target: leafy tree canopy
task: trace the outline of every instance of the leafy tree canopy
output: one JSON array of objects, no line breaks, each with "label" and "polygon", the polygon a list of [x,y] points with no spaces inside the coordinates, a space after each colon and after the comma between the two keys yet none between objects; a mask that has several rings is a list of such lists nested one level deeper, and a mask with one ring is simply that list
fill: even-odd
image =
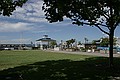
[{"label": "leafy tree canopy", "polygon": [[[110,46],[109,42],[109,38],[105,37],[107,38],[101,38],[101,40],[100,45],[103,46],[107,46],[107,48],[109,44]],[[113,40],[113,45],[117,45],[116,44],[117,39],[115,37]]]},{"label": "leafy tree canopy", "polygon": [[7,16],[13,15],[12,14],[12,13],[18,5],[18,7],[22,7],[22,5],[28,0],[0,0],[0,15]]},{"label": "leafy tree canopy", "polygon": [[82,45],[81,41],[78,41],[78,45]]},{"label": "leafy tree canopy", "polygon": [[[68,19],[69,17],[73,22],[73,24],[82,25],[86,24],[87,25],[91,25],[91,26],[93,25],[97,27],[102,31],[107,34],[110,35],[109,31],[108,32],[101,28],[103,27],[103,26],[109,30],[110,29],[111,29],[111,25],[112,25],[114,30],[119,23],[120,21],[120,0],[63,0],[65,1],[61,0],[44,0],[44,4],[43,9],[45,13],[46,19],[50,22],[64,21],[63,20],[65,15]],[[112,18],[112,22],[111,20]]]},{"label": "leafy tree canopy", "polygon": [[68,45],[73,44],[75,41],[75,39],[71,39],[66,41]]},{"label": "leafy tree canopy", "polygon": [[49,44],[52,46],[54,46],[58,44],[54,41],[53,41]]},{"label": "leafy tree canopy", "polygon": [[104,46],[108,47],[109,43],[109,38],[101,38],[100,46]]}]

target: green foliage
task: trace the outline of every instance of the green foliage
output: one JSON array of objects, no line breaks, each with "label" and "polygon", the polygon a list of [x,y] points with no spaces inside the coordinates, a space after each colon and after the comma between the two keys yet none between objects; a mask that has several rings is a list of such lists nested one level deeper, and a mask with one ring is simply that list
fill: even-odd
[{"label": "green foliage", "polygon": [[54,48],[55,44],[56,45],[58,44],[54,41],[53,40],[50,44],[51,48]]},{"label": "green foliage", "polygon": [[100,38],[102,39],[100,43],[100,46],[104,46],[108,47],[109,43],[109,38]]},{"label": "green foliage", "polygon": [[75,41],[75,39],[71,39],[66,41],[68,45],[71,44],[73,44]]},{"label": "green foliage", "polygon": [[68,46],[69,49],[70,45],[72,45],[75,41],[75,39],[69,39],[71,40],[67,40],[66,42]]},{"label": "green foliage", "polygon": [[88,42],[88,38],[84,38],[86,44]]},{"label": "green foliage", "polygon": [[53,41],[49,44],[52,46],[54,46],[58,44],[54,41]]},{"label": "green foliage", "polygon": [[0,0],[0,15],[7,16],[13,15],[12,14],[12,13],[15,9],[16,11],[16,7],[22,7],[23,4],[26,3],[27,0]]},{"label": "green foliage", "polygon": [[80,42],[79,40],[78,45],[82,45],[81,40]]},{"label": "green foliage", "polygon": [[[112,21],[110,21],[112,18],[114,27],[116,27],[120,21],[120,7],[119,3],[120,5],[120,0],[63,0],[65,1],[59,0],[44,0],[43,10],[44,10],[46,18],[49,22],[52,22],[63,21],[64,16],[66,16],[66,17],[71,19],[73,22],[73,24],[82,25],[84,24],[89,25],[101,26],[110,27],[111,23],[110,22]],[[113,11],[111,15],[110,11],[111,6],[112,4],[112,9],[114,12]],[[105,18],[102,18],[103,17]]]},{"label": "green foliage", "polygon": [[[100,45],[103,46],[107,46],[107,48],[109,44],[110,46],[109,42],[109,38],[101,38],[101,40]],[[113,40],[113,45],[116,45],[116,41],[117,41],[115,37]]]},{"label": "green foliage", "polygon": [[96,44],[96,40],[93,40],[92,43],[93,45]]}]

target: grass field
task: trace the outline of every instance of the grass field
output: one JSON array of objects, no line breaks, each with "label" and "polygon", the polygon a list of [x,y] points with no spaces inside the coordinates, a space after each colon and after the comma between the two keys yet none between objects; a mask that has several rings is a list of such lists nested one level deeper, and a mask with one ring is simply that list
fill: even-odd
[{"label": "grass field", "polygon": [[77,55],[64,54],[60,53],[61,54],[57,53],[48,52],[37,50],[39,51],[34,50],[32,51],[0,51],[0,70],[9,68],[13,68],[13,67],[22,65],[31,64],[39,61],[54,60],[61,60],[65,59],[76,60],[84,60],[86,58],[92,57],[90,56],[85,56],[79,55],[81,56]]},{"label": "grass field", "polygon": [[119,58],[115,58],[114,61],[115,64],[113,68],[109,68],[109,59],[105,57],[86,56],[82,55],[69,54],[57,53],[41,51],[0,51],[0,80],[120,80],[120,60]]}]

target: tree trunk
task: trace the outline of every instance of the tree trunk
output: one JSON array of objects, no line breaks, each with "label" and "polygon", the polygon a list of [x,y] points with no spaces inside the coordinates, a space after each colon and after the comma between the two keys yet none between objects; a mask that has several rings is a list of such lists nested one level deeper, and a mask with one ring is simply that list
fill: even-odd
[{"label": "tree trunk", "polygon": [[113,65],[113,41],[114,33],[114,29],[112,29],[110,30],[109,41],[110,46],[109,51],[109,64],[111,68]]}]

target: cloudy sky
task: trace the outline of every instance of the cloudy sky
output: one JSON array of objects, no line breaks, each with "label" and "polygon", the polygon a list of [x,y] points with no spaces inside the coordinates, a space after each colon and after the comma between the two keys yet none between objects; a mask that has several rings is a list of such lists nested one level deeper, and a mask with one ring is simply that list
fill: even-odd
[{"label": "cloudy sky", "polygon": [[[41,9],[42,4],[42,0],[28,0],[28,2],[21,8],[17,8],[16,11],[14,11],[12,16],[8,17],[0,15],[0,43],[31,43],[31,41],[34,42],[38,39],[42,38],[43,35],[48,34],[49,36],[50,37],[57,40],[59,43],[62,39],[64,41],[68,40],[72,38],[76,39],[78,41],[84,42],[84,38],[87,37],[89,41],[92,41],[94,39],[98,39],[104,36],[105,36],[100,30],[94,27],[86,26],[83,27],[81,26],[72,25],[70,20],[68,19],[65,20],[65,21],[57,23],[48,23],[47,20],[45,20],[44,12]],[[120,28],[119,25],[115,32],[115,36],[118,37],[120,37]]]}]

